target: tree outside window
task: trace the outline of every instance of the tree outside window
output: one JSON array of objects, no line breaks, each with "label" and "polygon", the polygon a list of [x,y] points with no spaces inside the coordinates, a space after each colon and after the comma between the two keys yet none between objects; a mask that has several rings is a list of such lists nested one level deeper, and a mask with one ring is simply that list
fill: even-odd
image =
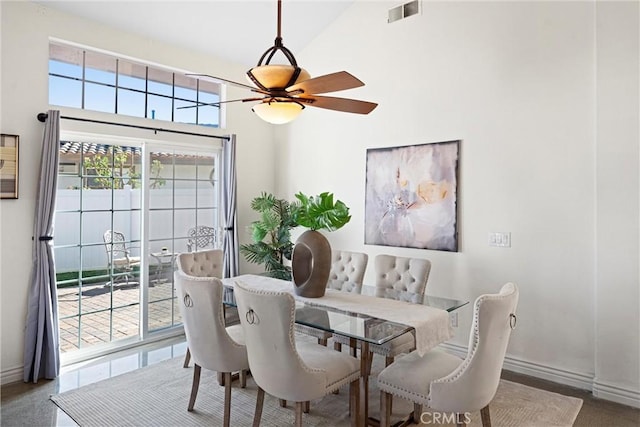
[{"label": "tree outside window", "polygon": [[[85,157],[83,164],[85,178],[82,186],[86,189],[123,189],[125,185],[129,185],[132,189],[141,188],[141,173],[134,162],[134,154],[123,150],[120,146],[111,146],[109,150],[108,154],[97,154]],[[159,176],[164,166],[158,159],[152,159],[150,170],[151,174],[150,183],[150,188],[154,189],[163,187],[167,182]]]}]

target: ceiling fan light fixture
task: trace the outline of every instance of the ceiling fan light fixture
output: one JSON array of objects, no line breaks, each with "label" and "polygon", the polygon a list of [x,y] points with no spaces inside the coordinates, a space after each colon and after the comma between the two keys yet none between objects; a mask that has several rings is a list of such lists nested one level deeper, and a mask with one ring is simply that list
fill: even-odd
[{"label": "ceiling fan light fixture", "polygon": [[[198,101],[193,105],[177,107],[177,109],[208,106],[220,107],[221,103],[259,101],[252,109],[261,119],[273,124],[281,124],[290,122],[300,114],[305,105],[310,105],[314,107],[337,111],[361,114],[368,114],[377,107],[376,103],[352,99],[318,95],[364,86],[364,83],[346,71],[341,71],[312,78],[307,71],[299,67],[293,53],[283,45],[281,33],[281,6],[282,0],[277,0],[278,11],[277,16],[277,34],[273,45],[262,54],[256,66],[246,72],[246,76],[251,84],[244,84],[225,79],[204,74],[191,74],[233,84],[249,90],[259,95],[245,98],[208,103]],[[290,64],[269,64],[276,53],[283,54]]]},{"label": "ceiling fan light fixture", "polygon": [[275,64],[273,65],[266,65],[256,66],[247,72],[247,78],[261,88],[270,90],[273,89],[283,89],[296,83],[310,79],[310,75],[305,69],[299,68],[299,73],[297,77],[293,82],[291,81],[296,71],[296,66]]},{"label": "ceiling fan light fixture", "polygon": [[271,102],[266,101],[254,106],[252,110],[258,117],[267,122],[273,124],[283,124],[288,123],[297,118],[304,108],[304,106],[296,102],[277,102],[279,101]]}]

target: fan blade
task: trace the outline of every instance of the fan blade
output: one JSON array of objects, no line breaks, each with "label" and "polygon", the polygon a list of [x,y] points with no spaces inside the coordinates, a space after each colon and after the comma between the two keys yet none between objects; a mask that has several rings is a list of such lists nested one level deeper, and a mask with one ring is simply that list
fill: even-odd
[{"label": "fan blade", "polygon": [[193,105],[186,106],[176,107],[176,109],[185,109],[198,107],[213,106],[220,106],[220,104],[236,102],[243,102],[258,101],[263,100],[269,98],[268,96],[266,97],[252,98],[248,98],[229,100],[212,103],[204,103],[200,102]]},{"label": "fan blade", "polygon": [[359,87],[364,85],[364,83],[346,71],[338,72],[309,79],[286,88],[286,91],[291,94],[312,94],[325,93],[349,89]]},{"label": "fan blade", "polygon": [[226,79],[219,77],[212,76],[207,74],[187,73],[186,76],[199,77],[203,77],[211,79],[217,81],[221,81],[243,88],[248,89],[255,92],[267,94],[268,93],[256,87],[241,83]]},{"label": "fan blade", "polygon": [[305,104],[315,107],[339,111],[361,114],[368,114],[376,108],[378,104],[370,102],[351,99],[333,97],[319,96],[311,96],[307,95],[294,98]]}]

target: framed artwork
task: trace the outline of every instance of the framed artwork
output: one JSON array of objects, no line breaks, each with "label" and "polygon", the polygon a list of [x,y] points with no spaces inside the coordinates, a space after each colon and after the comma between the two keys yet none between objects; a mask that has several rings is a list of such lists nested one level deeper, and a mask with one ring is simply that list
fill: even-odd
[{"label": "framed artwork", "polygon": [[0,134],[0,199],[18,199],[18,171],[19,137],[15,135]]},{"label": "framed artwork", "polygon": [[458,251],[457,214],[459,140],[408,146],[373,149],[367,149],[365,211],[365,244],[449,251]]}]

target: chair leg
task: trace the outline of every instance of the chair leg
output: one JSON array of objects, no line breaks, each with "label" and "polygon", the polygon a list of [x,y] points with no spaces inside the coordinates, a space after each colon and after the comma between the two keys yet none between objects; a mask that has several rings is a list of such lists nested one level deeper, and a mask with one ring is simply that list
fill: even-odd
[{"label": "chair leg", "polygon": [[483,427],[491,427],[490,413],[489,406],[490,405],[488,405],[481,409],[481,418]]},{"label": "chair leg", "polygon": [[217,379],[218,383],[220,386],[224,386],[225,384],[225,378],[223,374],[224,373],[218,372],[217,375]]},{"label": "chair leg", "polygon": [[279,399],[279,403],[280,407],[287,407],[287,400],[281,399]]},{"label": "chair leg", "polygon": [[420,404],[414,403],[413,420],[416,423],[420,423],[421,417],[423,410],[423,406]]},{"label": "chair leg", "polygon": [[335,342],[334,340],[334,350],[341,352],[342,350],[342,344],[339,342]]},{"label": "chair leg", "polygon": [[295,426],[298,427],[302,427],[302,420],[303,408],[304,402],[296,402],[295,415]]},{"label": "chair leg", "polygon": [[258,387],[258,392],[256,400],[256,404],[253,423],[253,427],[259,427],[262,412],[264,397],[264,391],[262,388]]},{"label": "chair leg", "polygon": [[231,376],[231,372],[224,372],[225,384],[225,393],[224,410],[224,414],[223,427],[229,427],[230,423],[231,396],[231,383],[232,385]]},{"label": "chair leg", "polygon": [[390,423],[391,413],[390,408],[391,394],[384,392],[380,392],[380,427],[389,427]]},{"label": "chair leg", "polygon": [[183,366],[184,368],[188,368],[191,357],[189,348],[187,346],[186,355],[185,353],[185,358]]},{"label": "chair leg", "polygon": [[361,425],[360,414],[360,377],[356,380],[351,382],[349,386],[349,394],[350,398],[349,401],[350,417],[351,427],[355,427]]},{"label": "chair leg", "polygon": [[240,377],[240,387],[242,388],[246,388],[246,384],[247,372],[246,370],[241,370],[239,375]]},{"label": "chair leg", "polygon": [[200,365],[194,364],[194,370],[191,395],[188,406],[188,411],[193,411],[194,406],[198,391],[200,379],[201,369]]},{"label": "chair leg", "polygon": [[318,344],[326,347],[328,343],[328,340],[325,338],[318,338]]},{"label": "chair leg", "polygon": [[[394,361],[394,357],[392,356],[386,356],[385,359],[385,367],[387,367],[393,363]],[[392,413],[393,413],[393,396],[391,395],[389,402],[389,412]],[[371,359],[373,359],[373,353],[371,353]],[[370,368],[369,371],[370,373]]]},{"label": "chair leg", "polygon": [[303,403],[303,412],[305,413],[309,413],[310,409],[310,401],[306,401],[304,402]]}]

